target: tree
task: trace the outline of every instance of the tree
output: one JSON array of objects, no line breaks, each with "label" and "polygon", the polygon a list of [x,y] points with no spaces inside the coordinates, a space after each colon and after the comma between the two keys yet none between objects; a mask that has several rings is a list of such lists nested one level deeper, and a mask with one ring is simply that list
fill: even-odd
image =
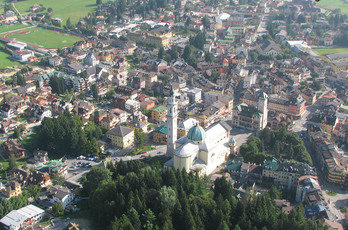
[{"label": "tree", "polygon": [[152,230],[154,226],[154,222],[156,218],[156,217],[151,209],[147,209],[142,216],[143,220],[143,228],[145,229]]},{"label": "tree", "polygon": [[160,47],[158,54],[158,59],[163,59],[164,57],[165,52],[163,47],[164,46]]},{"label": "tree", "polygon": [[83,186],[89,194],[93,193],[103,181],[110,181],[111,179],[112,174],[110,170],[105,168],[101,166],[97,167],[93,167],[91,171],[85,176],[83,178]]},{"label": "tree", "polygon": [[65,181],[65,180],[64,176],[58,175],[59,174],[54,174],[51,179],[54,186],[55,185],[64,185]]},{"label": "tree", "polygon": [[28,194],[31,195],[29,196],[34,198],[34,200],[38,200],[37,199],[41,190],[41,187],[37,185],[29,185],[28,188]]},{"label": "tree", "polygon": [[63,202],[55,202],[52,207],[52,214],[55,216],[62,216],[64,213],[64,209],[65,209],[62,203]]},{"label": "tree", "polygon": [[50,6],[47,10],[48,13],[52,13],[53,10]]},{"label": "tree", "polygon": [[306,21],[306,17],[302,14],[300,14],[297,19],[297,22],[300,23],[305,23]]},{"label": "tree", "polygon": [[164,186],[160,189],[159,194],[159,199],[162,209],[163,210],[167,209],[171,211],[172,211],[176,202],[176,192],[170,187]]},{"label": "tree", "polygon": [[69,17],[66,22],[66,26],[69,30],[70,28],[71,30],[72,26],[71,22],[70,17]]},{"label": "tree", "polygon": [[96,5],[101,5],[102,4],[102,0],[96,0]]},{"label": "tree", "polygon": [[14,170],[18,168],[17,161],[16,162],[16,157],[13,155],[12,155],[9,160],[9,170]]},{"label": "tree", "polygon": [[26,84],[26,83],[25,79],[23,75],[18,73],[17,76],[17,85],[21,85],[22,86]]},{"label": "tree", "polygon": [[268,192],[271,199],[280,199],[281,197],[281,192],[273,185],[272,185]]},{"label": "tree", "polygon": [[174,45],[173,48],[171,50],[171,58],[172,60],[176,60],[177,59],[179,55],[177,49],[176,45],[175,47]]},{"label": "tree", "polygon": [[205,29],[209,29],[210,27],[210,22],[207,16],[205,15],[202,19],[202,23]]},{"label": "tree", "polygon": [[136,129],[135,132],[135,144],[137,148],[139,148],[143,147],[145,140],[145,135],[141,129]]}]

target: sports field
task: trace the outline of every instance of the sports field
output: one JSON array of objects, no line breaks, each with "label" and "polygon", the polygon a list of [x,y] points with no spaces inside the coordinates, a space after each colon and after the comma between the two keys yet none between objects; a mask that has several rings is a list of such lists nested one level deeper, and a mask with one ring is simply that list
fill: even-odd
[{"label": "sports field", "polygon": [[37,47],[50,48],[59,48],[71,46],[76,42],[82,40],[80,37],[74,36],[67,34],[60,33],[55,31],[47,30],[40,28],[36,27],[28,30],[24,30],[17,32],[9,34],[8,37],[10,39],[14,39],[25,42],[29,44]]},{"label": "sports field", "polygon": [[330,54],[334,54],[348,52],[348,48],[325,48],[321,49],[312,49],[312,50],[320,55]]},{"label": "sports field", "polygon": [[346,3],[345,4],[344,0],[329,0],[331,1],[325,0],[323,0],[316,3],[317,5],[322,7],[325,8],[333,10],[338,8],[341,9],[341,12],[348,14],[348,2]]},{"label": "sports field", "polygon": [[18,62],[12,61],[9,59],[8,58],[10,55],[0,50],[0,69],[3,68],[7,67],[11,67],[20,65],[20,63]]},{"label": "sports field", "polygon": [[0,33],[6,32],[19,29],[25,28],[30,26],[31,25],[18,24],[16,25],[1,25],[0,28]]},{"label": "sports field", "polygon": [[[96,0],[28,0],[26,1],[19,1],[15,3],[16,8],[23,14],[25,15],[29,13],[29,9],[32,5],[36,4],[40,5],[41,3],[46,9],[51,8],[53,9],[52,13],[52,17],[57,17],[63,19],[62,25],[65,25],[67,19],[70,17],[72,23],[77,23],[80,17],[82,18],[88,15],[89,12],[96,8]],[[47,13],[44,10],[43,13]],[[5,0],[0,0],[4,2]]]}]

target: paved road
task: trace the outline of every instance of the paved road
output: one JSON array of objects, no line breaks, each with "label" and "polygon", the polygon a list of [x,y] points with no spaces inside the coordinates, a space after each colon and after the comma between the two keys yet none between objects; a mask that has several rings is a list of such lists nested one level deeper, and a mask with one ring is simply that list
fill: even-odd
[{"label": "paved road", "polygon": [[257,35],[260,36],[267,35],[267,24],[269,17],[269,9],[270,11],[269,7],[266,7],[265,10],[264,14],[261,17],[261,21],[257,29]]}]

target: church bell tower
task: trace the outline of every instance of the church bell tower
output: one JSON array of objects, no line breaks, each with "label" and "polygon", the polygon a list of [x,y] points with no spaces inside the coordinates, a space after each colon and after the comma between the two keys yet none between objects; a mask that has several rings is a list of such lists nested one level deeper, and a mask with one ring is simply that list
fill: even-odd
[{"label": "church bell tower", "polygon": [[167,154],[168,156],[172,156],[174,151],[176,147],[177,133],[177,117],[178,111],[177,104],[175,100],[174,91],[173,93],[173,88],[171,88],[170,97],[168,98],[167,109]]}]

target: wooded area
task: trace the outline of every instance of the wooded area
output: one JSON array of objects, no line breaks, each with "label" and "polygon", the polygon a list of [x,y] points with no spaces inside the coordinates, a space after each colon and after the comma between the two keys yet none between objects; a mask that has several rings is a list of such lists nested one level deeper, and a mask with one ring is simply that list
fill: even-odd
[{"label": "wooded area", "polygon": [[216,179],[212,190],[208,177],[201,178],[197,175],[189,174],[183,171],[175,171],[171,169],[163,169],[162,166],[152,167],[140,161],[130,161],[126,163],[122,162],[109,163],[107,167],[95,167],[84,177],[84,187],[89,195],[92,211],[100,223],[112,229],[217,229],[242,229],[246,230],[253,229],[289,229],[289,225],[294,229],[325,229],[320,223],[306,220],[304,214],[303,206],[296,207],[289,215],[277,210],[272,200],[267,193],[259,197],[253,194],[248,194],[241,200],[235,198],[233,189],[230,183],[224,178]]}]

